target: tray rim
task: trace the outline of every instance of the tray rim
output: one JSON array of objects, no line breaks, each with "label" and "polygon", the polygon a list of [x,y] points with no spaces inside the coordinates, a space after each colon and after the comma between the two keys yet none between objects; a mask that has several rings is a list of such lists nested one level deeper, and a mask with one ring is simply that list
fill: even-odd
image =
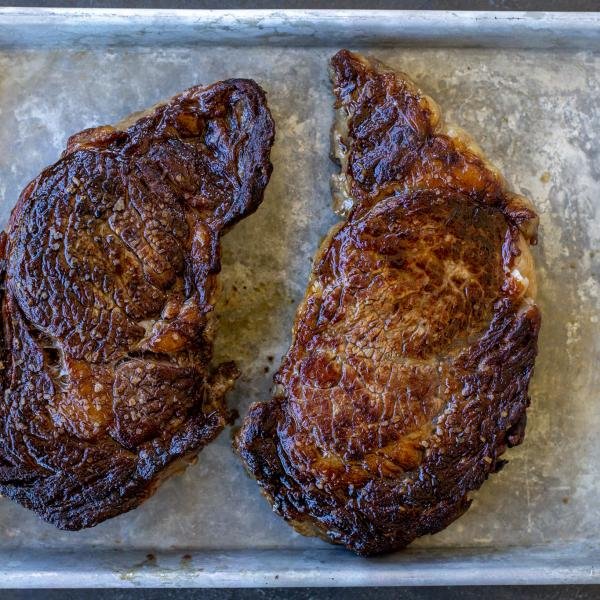
[{"label": "tray rim", "polygon": [[[247,550],[154,552],[150,549],[135,551],[87,551],[83,553],[47,551],[0,551],[0,588],[199,587],[367,586],[420,585],[464,585],[600,583],[600,539],[572,543],[496,549],[492,548],[410,549],[401,553],[366,561],[339,548],[327,547],[315,550]],[[576,49],[593,37],[592,50],[600,50],[600,13],[553,12],[357,10],[252,9],[243,10],[36,8],[0,7],[0,48],[46,47],[75,42],[87,47],[90,41],[80,36],[92,27],[102,35],[110,34],[111,27],[131,34],[117,44],[151,42],[165,24],[179,31],[188,29],[194,43],[202,43],[202,27],[233,22],[252,29],[259,21],[266,32],[273,31],[283,22],[292,29],[297,28],[295,36],[274,40],[282,46],[311,39],[312,34],[299,28],[342,23],[349,39],[360,20],[361,31],[376,27],[366,43],[376,44],[377,25],[384,21],[385,31],[402,22],[412,35],[396,38],[398,42],[427,46],[442,44],[472,47],[463,37],[494,26],[503,34],[487,47],[506,47]],[[64,25],[48,43],[43,38],[34,43],[17,39],[25,27],[47,28],[58,24]],[[514,37],[528,28],[535,44],[514,45]],[[451,28],[438,38],[427,37],[426,29],[450,23]],[[560,45],[548,45],[547,29],[557,29]],[[584,37],[571,46],[568,39],[578,31]],[[249,44],[270,42],[267,36],[249,40]],[[212,32],[217,35],[226,31],[218,26]],[[148,560],[150,550],[155,557]]]},{"label": "tray rim", "polygon": [[[167,588],[180,587],[211,588],[296,587],[375,587],[445,585],[529,585],[600,584],[600,548],[598,544],[590,542],[561,546],[554,544],[543,546],[517,547],[501,550],[491,548],[413,549],[390,555],[367,559],[360,558],[339,547],[304,550],[279,549],[206,551],[198,552],[184,550],[164,552],[106,550],[99,552],[72,553],[51,551],[38,553],[31,562],[29,552],[0,553],[0,588],[100,588],[133,587]],[[26,559],[31,564],[28,569],[14,568]]]},{"label": "tray rim", "polygon": [[[76,43],[85,47],[100,47],[108,42],[101,36],[108,31],[116,40],[115,45],[153,45],[158,42],[166,45],[213,44],[217,41],[224,45],[288,45],[335,46],[347,42],[356,47],[364,44],[476,47],[504,47],[600,50],[600,12],[486,11],[369,10],[341,9],[234,9],[230,10],[125,8],[65,8],[0,7],[0,47],[44,47]],[[244,30],[243,44],[239,44],[239,30]],[[36,40],[34,44],[27,44],[28,35]],[[318,30],[325,41],[318,43]]]}]

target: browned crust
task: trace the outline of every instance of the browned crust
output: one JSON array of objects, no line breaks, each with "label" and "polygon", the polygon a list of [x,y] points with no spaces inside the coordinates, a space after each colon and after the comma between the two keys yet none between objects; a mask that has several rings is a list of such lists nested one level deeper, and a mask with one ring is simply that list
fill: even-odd
[{"label": "browned crust", "polygon": [[338,116],[332,137],[334,155],[343,170],[333,181],[334,202],[348,220],[334,227],[318,251],[305,298],[298,310],[292,344],[275,378],[277,390],[273,401],[253,404],[235,441],[235,448],[277,512],[303,534],[319,535],[365,556],[400,549],[419,536],[440,531],[469,508],[469,494],[503,465],[502,453],[523,440],[529,398],[527,390],[537,350],[540,314],[535,302],[535,277],[528,245],[536,239],[537,216],[528,200],[509,192],[504,181],[466,134],[442,125],[438,107],[406,77],[343,49],[330,61]]},{"label": "browned crust", "polygon": [[3,402],[0,406],[0,492],[62,529],[78,530],[135,508],[154,492],[163,479],[182,468],[233,419],[224,399],[239,373],[232,363],[212,366],[213,312],[220,261],[220,236],[259,206],[272,169],[269,156],[275,130],[262,89],[252,80],[232,79],[206,87],[196,86],[122,124],[85,130],[70,138],[60,160],[46,169],[24,189],[12,214],[6,234],[2,234],[2,266]]}]

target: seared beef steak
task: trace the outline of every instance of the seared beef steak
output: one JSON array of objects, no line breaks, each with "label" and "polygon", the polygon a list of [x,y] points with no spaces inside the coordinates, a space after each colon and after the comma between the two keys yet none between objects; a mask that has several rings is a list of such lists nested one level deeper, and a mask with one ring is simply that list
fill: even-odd
[{"label": "seared beef steak", "polygon": [[162,478],[194,457],[232,418],[223,398],[238,374],[233,363],[210,368],[213,334],[212,314],[220,262],[220,236],[237,221],[259,206],[272,169],[268,158],[275,131],[262,89],[251,80],[232,80],[190,89],[121,128],[108,126],[86,130],[71,137],[60,160],[37,176],[23,191],[2,240],[4,281],[2,304],[3,332],[3,398],[0,408],[0,491],[62,529],[78,530],[134,508],[151,495]]},{"label": "seared beef steak", "polygon": [[276,376],[275,399],[253,405],[235,442],[238,452],[277,512],[302,533],[321,535],[364,556],[402,548],[419,536],[440,531],[469,507],[468,492],[479,488],[489,474],[499,469],[505,448],[522,442],[529,400],[527,390],[534,362],[540,315],[534,300],[535,284],[529,244],[535,241],[537,217],[528,201],[507,191],[501,177],[464,133],[440,125],[437,105],[404,76],[349,51],[340,51],[331,62],[338,117],[333,132],[333,153],[343,168],[333,182],[335,203],[347,220],[334,227],[317,253],[307,293],[296,317],[292,344]]}]

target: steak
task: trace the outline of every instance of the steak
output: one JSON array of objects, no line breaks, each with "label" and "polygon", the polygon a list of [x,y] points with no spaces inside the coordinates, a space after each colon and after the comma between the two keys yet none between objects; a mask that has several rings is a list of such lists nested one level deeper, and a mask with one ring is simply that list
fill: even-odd
[{"label": "steak", "polygon": [[233,419],[224,398],[238,374],[233,362],[211,367],[214,328],[213,312],[220,261],[220,238],[233,224],[258,208],[271,173],[269,157],[275,129],[261,88],[252,80],[233,79],[205,87],[193,87],[161,105],[118,125],[88,129],[71,137],[59,161],[46,169],[23,190],[2,239],[2,374],[3,400],[0,406],[0,492],[62,529],[79,530],[134,508],[149,497],[168,474],[183,467]]},{"label": "steak", "polygon": [[267,402],[253,404],[235,440],[235,448],[277,513],[302,533],[320,536],[366,556],[403,548],[419,536],[440,531],[468,509],[470,493],[503,465],[502,453],[523,441],[530,379],[536,355],[540,313],[535,303],[535,277],[529,245],[536,240],[537,216],[528,200],[509,191],[498,171],[489,164],[473,141],[458,128],[442,125],[439,108],[403,74],[343,49],[330,62],[337,114],[332,136],[334,156],[342,169],[333,179],[334,205],[346,219],[332,228],[316,255],[306,295],[297,312],[292,343],[275,378],[275,397]]}]

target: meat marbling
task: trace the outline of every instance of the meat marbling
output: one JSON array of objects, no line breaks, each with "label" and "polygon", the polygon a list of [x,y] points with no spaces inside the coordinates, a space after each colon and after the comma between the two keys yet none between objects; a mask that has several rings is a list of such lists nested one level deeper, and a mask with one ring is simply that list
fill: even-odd
[{"label": "meat marbling", "polygon": [[342,169],[332,182],[334,205],[346,219],[331,230],[317,253],[305,298],[298,309],[291,346],[275,378],[277,392],[271,401],[253,404],[235,441],[236,450],[276,511],[301,533],[318,535],[366,556],[401,548],[419,536],[440,531],[469,508],[469,494],[501,467],[504,450],[523,441],[530,376],[534,365],[540,314],[535,302],[535,278],[529,244],[535,242],[538,217],[527,199],[509,192],[502,178],[463,130],[441,124],[439,108],[403,74],[343,49],[330,61],[337,113],[331,148]]},{"label": "meat marbling", "polygon": [[234,363],[212,367],[213,312],[220,261],[220,237],[229,227],[258,208],[271,173],[269,155],[275,129],[261,88],[251,80],[233,79],[205,87],[195,86],[161,105],[117,125],[88,129],[71,137],[60,160],[45,170],[23,190],[2,239],[2,374],[3,400],[0,404],[0,491],[60,528],[76,531],[139,506],[168,474],[190,462],[232,419],[224,397],[238,375]]}]

